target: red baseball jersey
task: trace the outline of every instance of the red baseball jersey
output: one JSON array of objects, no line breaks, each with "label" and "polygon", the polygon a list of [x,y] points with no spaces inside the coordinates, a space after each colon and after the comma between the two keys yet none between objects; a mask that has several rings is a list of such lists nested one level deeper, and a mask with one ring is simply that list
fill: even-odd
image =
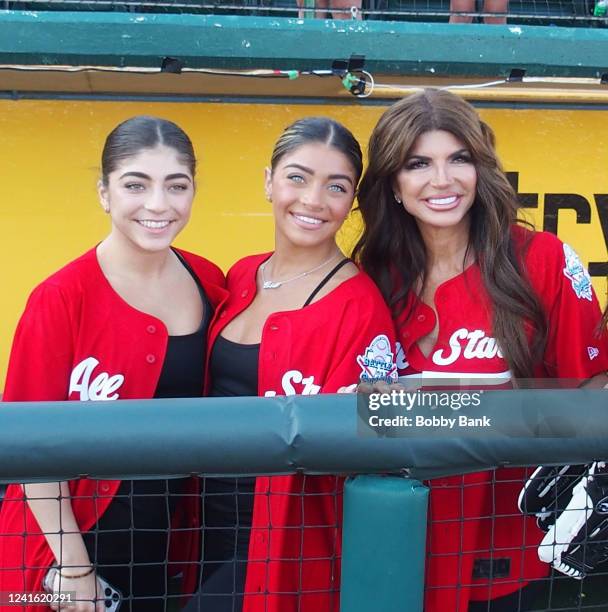
[{"label": "red baseball jersey", "polygon": [[[153,398],[165,357],[168,334],[163,322],[130,306],[114,291],[98,264],[96,250],[92,249],[41,283],[31,294],[17,328],[13,342],[3,400],[7,402],[34,401],[144,399]],[[55,561],[50,548],[26,502],[20,485],[9,485],[0,513],[0,592],[39,592],[46,569]],[[74,514],[81,531],[88,531],[104,513],[120,485],[120,481],[80,479],[69,482]],[[217,266],[199,256],[180,251],[199,279],[213,306],[226,296],[223,273]],[[183,553],[182,559],[195,560],[199,554],[192,537]],[[198,529],[198,515],[194,511],[186,513],[193,528]],[[24,610],[39,611],[41,606],[25,606]],[[10,606],[6,612],[13,612],[16,607]]]},{"label": "red baseball jersey", "polygon": [[[531,579],[547,576],[550,566],[539,561],[537,551],[542,535],[533,518],[522,516],[517,507],[517,498],[526,476],[524,468],[489,471],[434,480],[431,484],[425,611],[444,612],[448,610],[467,610],[469,601],[493,599],[517,591]],[[479,267],[474,263],[461,274],[441,284],[435,292],[435,312],[410,294],[402,319],[397,322],[398,337],[397,362],[401,375],[421,375],[428,378],[451,377],[475,380],[475,385],[483,383],[483,378],[507,381],[512,377],[496,341],[492,336],[492,303],[484,288]],[[543,360],[535,367],[535,377],[549,377],[587,379],[608,369],[608,339],[606,333],[598,331],[601,313],[587,272],[574,251],[552,234],[543,232],[533,233],[517,225],[512,232],[516,249],[520,252],[528,245],[524,258],[524,266],[532,286],[540,300],[548,321],[548,338]],[[435,328],[438,322],[438,340],[429,355],[425,357],[416,343]],[[482,578],[483,567],[489,568],[492,562],[494,568],[501,567],[500,577]]]},{"label": "red baseball jersey", "polygon": [[[341,516],[343,480],[333,476],[288,475],[257,478],[245,591],[244,612],[338,612],[339,607]],[[360,272],[320,299],[301,309],[274,313],[266,321],[262,334],[258,375],[259,396],[332,393],[363,378],[396,378],[396,370],[393,356],[394,334],[390,313],[375,285],[366,274]],[[263,254],[242,259],[228,272],[227,281],[230,297],[211,328],[210,347],[224,327],[250,305],[256,294],[256,276],[258,268],[271,254]]]}]

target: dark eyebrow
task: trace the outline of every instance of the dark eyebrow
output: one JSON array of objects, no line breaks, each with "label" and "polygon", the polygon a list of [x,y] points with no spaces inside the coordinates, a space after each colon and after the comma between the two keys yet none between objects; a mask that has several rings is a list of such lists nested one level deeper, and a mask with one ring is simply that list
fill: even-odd
[{"label": "dark eyebrow", "polygon": [[313,170],[305,166],[296,163],[293,163],[285,165],[285,168],[293,167],[301,170],[309,174],[314,174]]},{"label": "dark eyebrow", "polygon": [[166,181],[170,180],[181,179],[186,179],[191,182],[192,182],[191,177],[186,174],[182,173],[172,173],[174,174],[167,175],[165,178]]},{"label": "dark eyebrow", "polygon": [[125,177],[131,176],[144,179],[150,180],[152,178],[151,177],[144,173],[132,171],[133,172],[127,172],[121,175],[120,178],[121,179]]},{"label": "dark eyebrow", "polygon": [[[301,170],[307,173],[307,174],[314,175],[314,171],[307,167],[296,163],[286,164],[285,168],[293,167]],[[354,185],[352,178],[347,175],[338,174],[334,174],[327,177],[331,180],[337,180],[339,179],[346,180],[352,185]]]},{"label": "dark eyebrow", "polygon": [[471,154],[468,148],[463,148],[453,153],[451,156],[452,157],[459,155],[465,154],[469,155]]},{"label": "dark eyebrow", "polygon": [[[120,179],[131,176],[147,180],[151,180],[150,176],[146,174],[141,172],[131,171],[132,172],[127,172],[121,175]],[[192,182],[191,178],[187,174],[181,173],[173,173],[165,177],[164,181],[179,179],[186,179],[191,182]]]},{"label": "dark eyebrow", "polygon": [[[426,161],[430,160],[432,158],[422,155],[415,154],[407,156],[406,160],[417,159],[421,160]],[[454,157],[459,155],[466,154],[470,155],[470,152],[468,148],[462,148],[450,154],[450,157]]]},{"label": "dark eyebrow", "polygon": [[328,178],[331,180],[336,180],[340,179],[348,181],[351,185],[354,185],[353,180],[347,175],[337,174],[333,174],[335,175],[330,175]]}]

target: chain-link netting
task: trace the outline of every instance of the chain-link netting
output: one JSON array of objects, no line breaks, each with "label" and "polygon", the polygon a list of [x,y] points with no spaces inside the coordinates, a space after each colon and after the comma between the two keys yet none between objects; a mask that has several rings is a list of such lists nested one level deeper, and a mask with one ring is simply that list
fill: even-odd
[{"label": "chain-link netting", "polygon": [[[52,597],[66,604],[85,597],[96,581],[107,610],[138,611],[232,612],[242,610],[339,611],[339,598],[343,478],[332,476],[199,477],[128,481],[72,481],[70,485],[42,484],[24,485],[9,485],[0,512],[0,610],[43,610]],[[495,612],[608,610],[607,558],[608,554],[608,487],[603,462],[556,467],[504,468],[431,480],[427,534],[425,611]],[[387,558],[386,571],[400,575]]]}]

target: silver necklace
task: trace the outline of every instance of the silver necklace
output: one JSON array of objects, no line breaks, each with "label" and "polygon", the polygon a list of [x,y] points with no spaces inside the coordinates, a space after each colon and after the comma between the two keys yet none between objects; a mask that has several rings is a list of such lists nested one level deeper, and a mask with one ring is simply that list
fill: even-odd
[{"label": "silver necklace", "polygon": [[265,268],[270,259],[260,265],[260,269],[262,282],[262,289],[276,289],[287,283],[300,279],[322,268],[338,257],[334,254],[332,257],[310,270],[306,271],[286,280],[280,281],[267,280],[265,277]]}]

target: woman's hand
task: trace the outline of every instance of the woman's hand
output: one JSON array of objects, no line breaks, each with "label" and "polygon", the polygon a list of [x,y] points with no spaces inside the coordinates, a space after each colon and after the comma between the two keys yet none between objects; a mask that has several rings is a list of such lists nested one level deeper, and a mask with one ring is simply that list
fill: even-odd
[{"label": "woman's hand", "polygon": [[[54,576],[53,583],[53,593],[57,598],[58,601],[50,606],[52,610],[57,611],[68,610],[71,612],[105,612],[106,608],[103,598],[103,590],[97,579],[96,573],[93,572],[87,575],[74,578],[62,575],[57,571]],[[61,596],[64,596],[63,602]]]},{"label": "woman's hand", "polygon": [[[77,576],[92,566],[80,529],[73,512],[68,482],[48,483],[23,484],[23,488],[27,502],[39,525],[56,560],[63,565],[63,575],[59,576],[58,568],[52,568],[48,587],[52,587],[54,595],[65,595],[64,602],[59,601],[50,608],[54,610],[69,610],[75,612],[107,612],[103,601],[95,603],[96,596],[100,597],[104,590],[97,588],[95,571],[85,575]],[[72,604],[66,600],[69,593]]]},{"label": "woman's hand", "polygon": [[347,386],[340,387],[337,391],[338,394],[351,394],[356,392],[358,387],[357,383],[354,383],[354,384]]}]

